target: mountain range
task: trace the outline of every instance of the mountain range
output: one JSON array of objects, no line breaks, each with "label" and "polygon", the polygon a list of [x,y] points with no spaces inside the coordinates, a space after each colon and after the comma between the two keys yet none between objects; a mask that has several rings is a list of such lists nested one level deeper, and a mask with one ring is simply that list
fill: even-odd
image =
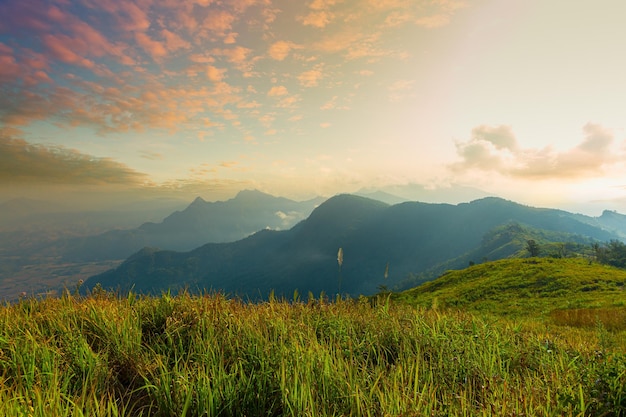
[{"label": "mountain range", "polygon": [[[626,216],[613,212],[605,212],[601,217],[591,217],[554,209],[533,208],[498,198],[490,197],[456,205],[409,202],[391,205],[376,200],[354,195],[337,195],[318,206],[307,218],[288,230],[262,230],[244,239],[228,243],[210,243],[185,252],[145,248],[130,257],[118,267],[90,278],[85,283],[85,290],[93,289],[98,283],[105,288],[151,293],[186,288],[191,291],[219,291],[251,299],[265,298],[271,292],[290,297],[295,291],[334,294],[372,294],[382,287],[390,288],[412,285],[420,281],[435,278],[438,273],[488,259],[499,259],[523,254],[527,239],[537,240],[549,250],[556,249],[555,256],[567,256],[567,250],[578,253],[593,242],[604,242],[626,236]],[[336,261],[339,247],[343,253],[342,266]]]},{"label": "mountain range", "polygon": [[[308,216],[315,207],[325,200],[321,197],[302,202],[298,202],[280,197],[275,197],[256,190],[245,190],[240,192],[232,199],[226,201],[208,202],[198,197],[182,211],[176,211],[166,217],[160,223],[146,222],[136,228],[116,229],[93,235],[64,238],[33,246],[33,251],[50,256],[56,256],[66,262],[85,262],[118,259],[123,259],[146,246],[182,251],[192,249],[208,242],[227,242],[241,239],[263,228],[280,229],[287,229]],[[25,248],[20,248],[20,253],[24,252]]]},{"label": "mountain range", "polygon": [[[0,205],[0,298],[12,299],[22,292],[35,293],[51,290],[64,285],[73,286],[75,282],[107,269],[146,246],[181,251],[190,250],[208,242],[221,242],[236,241],[265,228],[278,229],[288,229],[309,215],[314,208],[325,200],[321,197],[302,202],[276,197],[254,190],[244,190],[228,201],[208,202],[199,197],[180,211],[171,210],[159,217],[161,222],[145,222],[145,218],[154,219],[164,207],[151,207],[151,202],[156,206],[163,202],[149,201],[143,206],[121,207],[122,211],[110,211],[74,212],[68,207],[35,200],[11,200]],[[139,221],[143,216],[144,222]]]}]

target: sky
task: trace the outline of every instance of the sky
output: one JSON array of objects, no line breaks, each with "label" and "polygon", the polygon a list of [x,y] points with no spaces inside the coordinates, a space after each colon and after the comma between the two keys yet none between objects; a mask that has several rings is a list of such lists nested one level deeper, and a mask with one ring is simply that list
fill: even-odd
[{"label": "sky", "polygon": [[242,189],[256,189],[294,199],[410,184],[436,189],[471,187],[528,205],[564,208],[598,215],[604,208],[626,213],[626,23],[626,4],[621,0],[141,0],[1,0],[0,5],[0,202],[17,197],[98,202],[140,198],[226,199]]}]

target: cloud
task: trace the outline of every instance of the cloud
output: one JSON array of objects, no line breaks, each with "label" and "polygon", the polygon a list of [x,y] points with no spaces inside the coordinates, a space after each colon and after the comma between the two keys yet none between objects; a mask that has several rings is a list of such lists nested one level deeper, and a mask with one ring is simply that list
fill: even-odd
[{"label": "cloud", "polygon": [[323,74],[321,70],[316,69],[312,70],[306,71],[302,73],[297,77],[301,84],[306,87],[314,87],[318,85],[320,79],[323,78]]},{"label": "cloud", "polygon": [[138,32],[134,35],[137,42],[149,56],[151,56],[154,61],[159,61],[168,54],[166,46],[162,43],[158,41],[153,40],[150,36],[142,32]]},{"label": "cloud", "polygon": [[240,46],[236,46],[231,48],[225,48],[221,49],[217,48],[212,50],[212,54],[215,56],[221,56],[225,57],[227,62],[234,64],[235,68],[244,73],[244,76],[249,75],[253,68],[255,59],[249,59],[248,56],[252,53],[251,49]]},{"label": "cloud", "polygon": [[415,82],[414,80],[398,80],[393,83],[388,87],[389,93],[389,100],[393,102],[397,102],[402,100],[410,96],[414,86]]},{"label": "cloud", "polygon": [[[271,128],[260,122],[258,109],[268,101],[279,120],[293,120],[293,108],[310,104],[327,109],[345,108],[353,91],[338,91],[331,94],[349,98],[329,101],[326,94],[319,100],[309,100],[310,89],[355,85],[350,78],[356,73],[366,76],[373,75],[373,69],[365,66],[377,62],[392,62],[402,55],[402,45],[412,46],[412,41],[394,30],[416,23],[417,19],[443,14],[451,17],[459,2],[441,0],[412,2],[405,0],[318,0],[290,3],[289,7],[269,0],[187,0],[139,0],[132,2],[121,0],[0,0],[0,16],[11,16],[0,21],[0,121],[6,127],[25,126],[41,120],[59,127],[89,127],[98,135],[132,131],[164,130],[168,132],[189,132],[192,137],[207,137],[234,127],[244,136],[259,136]],[[386,90],[383,86],[379,94],[401,96],[403,90]],[[205,126],[204,121],[210,116],[211,126]],[[376,74],[383,74],[382,68],[376,67]],[[253,131],[255,125],[265,129]]]},{"label": "cloud", "polygon": [[271,58],[278,61],[283,61],[289,54],[293,49],[301,49],[302,47],[298,45],[293,42],[285,41],[278,41],[270,45],[268,52]]},{"label": "cloud", "polygon": [[274,213],[278,218],[282,220],[282,227],[289,227],[297,222],[306,218],[305,214],[295,211],[290,211],[286,212],[278,211]]},{"label": "cloud", "polygon": [[282,86],[273,86],[269,91],[267,94],[268,96],[273,97],[283,96],[288,94],[288,91],[286,87],[281,85]]},{"label": "cloud", "polygon": [[200,34],[201,38],[216,38],[214,37],[223,38],[228,37],[233,25],[237,18],[233,13],[225,10],[212,10],[203,21],[202,26],[202,30]]},{"label": "cloud", "polygon": [[226,69],[219,69],[214,66],[210,65],[207,68],[206,72],[207,78],[211,81],[215,83],[222,81],[225,73]]},{"label": "cloud", "polygon": [[485,141],[490,143],[497,149],[508,149],[514,151],[517,147],[517,141],[511,127],[504,125],[493,127],[482,125],[472,130],[472,140],[477,141]]},{"label": "cloud", "polygon": [[163,29],[161,33],[165,41],[166,46],[167,50],[172,52],[181,49],[189,49],[192,45],[177,34],[166,29]]},{"label": "cloud", "polygon": [[82,41],[74,39],[66,35],[60,35],[44,35],[42,38],[43,43],[55,58],[65,63],[91,69],[95,67],[95,62],[84,57],[84,51],[86,46]]},{"label": "cloud", "polygon": [[0,81],[5,82],[9,82],[18,79],[21,74],[21,70],[20,66],[13,55],[13,50],[9,47],[1,43],[0,44]]},{"label": "cloud", "polygon": [[338,104],[339,96],[333,96],[330,100],[323,104],[320,108],[322,110],[349,110],[349,106],[343,105]]},{"label": "cloud", "polygon": [[589,123],[583,127],[584,140],[573,148],[560,152],[548,147],[541,149],[527,149],[521,148],[510,126],[500,126],[492,127],[483,125],[473,129],[471,137],[468,141],[456,143],[457,153],[461,160],[449,166],[455,173],[461,173],[473,170],[488,172],[494,172],[504,176],[530,180],[569,179],[598,176],[602,175],[604,169],[619,162],[620,158],[613,149],[614,137],[611,131],[597,124]]},{"label": "cloud", "polygon": [[312,12],[301,18],[300,21],[306,26],[313,26],[321,29],[328,25],[332,20],[334,18],[334,14],[326,11],[319,11],[315,12]]},{"label": "cloud", "polygon": [[314,0],[309,5],[310,12],[305,15],[298,18],[299,21],[306,26],[311,26],[322,29],[332,22],[336,15],[329,10],[339,2],[335,0]]},{"label": "cloud", "polygon": [[161,160],[165,159],[163,154],[149,151],[140,151],[140,156],[145,159],[152,160]]},{"label": "cloud", "polygon": [[446,14],[436,14],[438,15],[427,16],[416,19],[416,24],[423,27],[428,28],[437,28],[449,24],[450,20],[450,16]]},{"label": "cloud", "polygon": [[30,144],[24,140],[5,137],[0,137],[0,184],[60,184],[83,185],[125,185],[138,186],[146,183],[148,179],[146,175],[131,169],[125,165],[108,158],[98,158],[62,147]]}]

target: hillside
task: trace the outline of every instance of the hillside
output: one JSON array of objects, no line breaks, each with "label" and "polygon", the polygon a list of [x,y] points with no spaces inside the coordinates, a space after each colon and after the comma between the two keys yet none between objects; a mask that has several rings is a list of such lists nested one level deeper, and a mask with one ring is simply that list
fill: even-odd
[{"label": "hillside", "polygon": [[[144,250],[134,255],[117,268],[87,280],[88,289],[99,283],[106,288],[158,293],[165,289],[188,288],[193,291],[211,289],[253,298],[266,297],[271,291],[288,296],[295,291],[334,294],[341,288],[344,293],[354,295],[375,293],[380,284],[392,288],[411,275],[418,275],[428,271],[441,271],[443,266],[463,268],[473,259],[478,261],[487,256],[507,257],[519,253],[523,236],[543,236],[544,242],[571,241],[581,244],[595,240],[606,241],[617,236],[607,231],[578,220],[569,213],[558,210],[532,208],[496,198],[490,198],[457,205],[410,202],[390,206],[378,201],[351,195],[339,195],[328,200],[313,211],[307,219],[286,231],[262,231],[240,241],[224,244],[208,244],[188,252]],[[516,222],[524,225],[519,232],[501,234],[494,247],[486,243],[485,237],[496,229]],[[339,272],[336,257],[340,246],[344,253],[344,264]],[[387,263],[389,267],[389,277],[383,279]]]},{"label": "hillside", "polygon": [[433,281],[425,283],[415,288],[394,295],[393,298],[416,306],[449,308],[496,313],[518,316],[544,316],[555,310],[583,308],[613,308],[626,306],[626,270],[599,264],[583,259],[526,258],[522,259],[505,259],[472,266],[462,270],[450,271]]}]

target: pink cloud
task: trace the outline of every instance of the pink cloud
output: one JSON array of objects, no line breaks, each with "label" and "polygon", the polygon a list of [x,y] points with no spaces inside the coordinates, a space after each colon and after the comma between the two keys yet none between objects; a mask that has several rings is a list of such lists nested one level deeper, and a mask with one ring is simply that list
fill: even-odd
[{"label": "pink cloud", "polygon": [[50,30],[51,26],[49,19],[47,15],[48,4],[39,0],[24,0],[20,1],[16,1],[0,2],[0,16],[11,17],[0,19],[0,31],[7,31],[12,30],[18,32],[30,32],[43,33]]},{"label": "pink cloud", "polygon": [[172,52],[181,49],[187,49],[191,47],[190,43],[183,39],[177,34],[166,29],[164,29],[161,33],[165,41],[166,46],[168,50]]},{"label": "pink cloud", "polygon": [[20,67],[13,56],[4,53],[0,50],[0,81],[6,82],[13,81],[19,77],[21,72]]},{"label": "pink cloud", "polygon": [[31,68],[35,70],[47,70],[50,68],[48,60],[43,54],[39,53],[29,50],[23,50],[24,55],[22,59],[26,67]]},{"label": "pink cloud", "polygon": [[86,46],[84,42],[72,38],[66,35],[54,35],[51,34],[42,36],[42,40],[54,57],[62,62],[87,68],[94,68],[96,63],[82,56]]},{"label": "pink cloud", "polygon": [[81,0],[85,5],[94,9],[106,11],[109,15],[114,17],[118,28],[125,32],[140,31],[144,31],[148,29],[151,23],[146,12],[149,8],[151,2],[141,1],[133,1],[135,2],[116,0]]},{"label": "pink cloud", "polygon": [[125,51],[128,47],[121,43],[113,44],[104,36],[98,31],[86,23],[77,19],[75,19],[70,25],[75,39],[79,39],[87,45],[89,46],[85,48],[91,56],[102,57],[108,55],[115,57],[120,63],[127,65],[134,65],[134,60],[125,53]]}]

